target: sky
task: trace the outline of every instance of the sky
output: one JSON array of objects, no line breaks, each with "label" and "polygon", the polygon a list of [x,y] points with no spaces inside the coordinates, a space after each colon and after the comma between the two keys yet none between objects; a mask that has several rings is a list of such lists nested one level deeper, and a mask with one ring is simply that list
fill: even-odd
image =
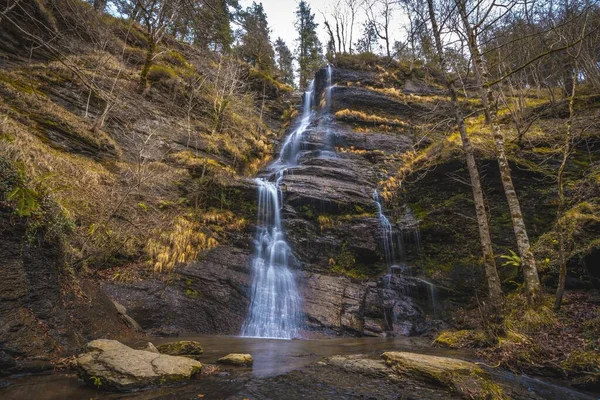
[{"label": "sky", "polygon": [[[267,16],[269,25],[271,29],[271,39],[273,43],[280,36],[293,52],[296,47],[295,40],[297,36],[294,26],[295,18],[295,13],[299,0],[254,0],[258,3],[262,3]],[[328,40],[322,12],[326,14],[330,14],[333,6],[338,0],[306,0],[315,16],[316,21],[319,25],[317,29],[321,42],[325,45]],[[366,18],[364,10],[360,9],[357,14],[354,30],[353,41],[355,43],[362,33],[362,23]],[[401,12],[396,10],[391,26],[400,27]],[[398,27],[391,32],[392,39],[398,40],[402,37],[402,33]],[[241,0],[240,3],[244,8],[252,5],[252,0]]]}]

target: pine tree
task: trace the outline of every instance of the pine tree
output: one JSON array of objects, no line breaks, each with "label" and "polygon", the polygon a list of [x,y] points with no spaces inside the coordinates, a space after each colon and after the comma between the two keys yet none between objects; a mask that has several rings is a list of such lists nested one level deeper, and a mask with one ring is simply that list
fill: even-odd
[{"label": "pine tree", "polygon": [[293,87],[294,85],[293,55],[282,38],[278,38],[275,43],[275,50],[276,54],[277,66],[279,72],[280,78],[282,82]]},{"label": "pine tree", "polygon": [[262,71],[271,72],[275,69],[274,52],[270,42],[270,30],[267,22],[267,18],[262,5],[253,1],[253,4],[241,13],[243,33],[240,39],[241,43],[238,50],[240,57]]},{"label": "pine tree", "polygon": [[296,21],[295,26],[298,32],[298,39],[297,58],[299,65],[299,78],[300,87],[306,87],[309,78],[321,67],[323,60],[321,45],[316,32],[318,25],[314,19],[315,15],[311,11],[310,7],[306,2],[301,0],[296,11]]},{"label": "pine tree", "polygon": [[225,53],[230,51],[234,38],[230,23],[233,17],[230,11],[230,7],[238,8],[237,0],[201,0],[200,9],[195,20],[195,32],[194,43],[210,50]]}]

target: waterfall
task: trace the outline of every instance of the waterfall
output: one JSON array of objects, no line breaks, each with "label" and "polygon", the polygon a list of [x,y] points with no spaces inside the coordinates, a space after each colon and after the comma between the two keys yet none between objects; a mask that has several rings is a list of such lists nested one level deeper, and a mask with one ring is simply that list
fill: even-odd
[{"label": "waterfall", "polygon": [[391,223],[384,213],[382,203],[379,194],[376,189],[373,193],[373,199],[377,207],[378,213],[378,218],[380,223],[381,231],[381,243],[385,261],[387,265],[391,268],[393,264],[395,258],[395,254],[393,242],[393,228]]},{"label": "waterfall", "polygon": [[257,178],[258,192],[258,205],[257,228],[255,240],[255,255],[253,259],[253,275],[249,313],[242,327],[242,336],[253,337],[292,339],[299,336],[302,323],[302,300],[292,271],[289,264],[293,257],[290,247],[286,240],[282,222],[281,211],[283,203],[283,194],[280,188],[280,184],[287,170],[297,165],[302,142],[303,135],[313,119],[312,109],[315,84],[313,80],[304,94],[303,113],[298,126],[284,141],[278,158],[269,168],[275,178],[275,183],[265,179]]},{"label": "waterfall", "polygon": [[276,172],[287,169],[287,167],[297,165],[298,157],[301,147],[301,143],[303,134],[306,130],[312,120],[312,102],[313,104],[315,82],[312,80],[309,85],[308,90],[304,93],[303,106],[303,112],[299,126],[286,138],[283,145],[278,158],[272,166],[270,167],[276,171]]}]

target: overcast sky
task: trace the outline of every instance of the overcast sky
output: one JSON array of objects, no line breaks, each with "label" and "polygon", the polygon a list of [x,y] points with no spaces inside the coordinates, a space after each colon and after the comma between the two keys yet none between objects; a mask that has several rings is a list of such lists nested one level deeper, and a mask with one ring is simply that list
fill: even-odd
[{"label": "overcast sky", "polygon": [[[297,36],[294,26],[295,18],[295,13],[299,0],[263,0],[256,3],[262,3],[267,16],[269,25],[271,29],[271,40],[274,42],[278,37],[282,37],[292,52],[296,46],[295,40]],[[321,12],[329,14],[333,6],[338,0],[306,0],[315,16],[318,25],[318,33],[322,43],[326,46],[327,40],[327,36],[324,24],[324,20]],[[353,39],[354,44],[362,34],[362,23],[366,18],[364,10],[360,9],[357,14],[354,30]],[[395,27],[391,33],[393,39],[398,40],[403,36],[398,27],[400,26],[401,12],[396,10],[391,26]],[[252,0],[241,0],[240,3],[244,8],[252,5]]]}]

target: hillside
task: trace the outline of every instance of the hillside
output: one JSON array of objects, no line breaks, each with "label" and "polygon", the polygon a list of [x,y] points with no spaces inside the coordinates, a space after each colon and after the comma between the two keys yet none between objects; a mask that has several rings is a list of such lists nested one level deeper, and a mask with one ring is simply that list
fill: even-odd
[{"label": "hillside", "polygon": [[[247,335],[252,350],[267,352],[254,337],[318,339],[287,358],[322,356],[323,340],[339,337],[334,347],[345,355],[344,342],[364,356],[331,357],[305,368],[312,376],[339,382],[333,391],[343,399],[353,386],[350,371],[366,381],[365,395],[396,393],[393,378],[377,389],[383,368],[403,371],[393,360],[384,365],[372,351],[389,350],[381,338],[393,338],[395,346],[491,364],[512,372],[562,379],[581,390],[599,390],[600,308],[600,97],[591,84],[581,84],[572,98],[556,88],[506,88],[496,106],[515,189],[534,254],[542,290],[539,303],[531,307],[511,215],[497,159],[497,148],[472,76],[465,78],[456,103],[463,115],[481,178],[485,208],[503,299],[500,330],[493,320],[470,178],[444,72],[432,63],[399,61],[369,53],[336,56],[321,65],[304,95],[235,55],[200,49],[167,33],[159,42],[145,83],[141,78],[148,42],[142,24],[95,11],[91,5],[78,1],[59,0],[51,2],[33,1],[0,22],[0,254],[0,366],[4,375],[68,368],[70,359],[94,339],[115,339],[140,349],[150,340],[198,335],[216,346],[239,346],[231,337],[244,333],[260,291],[261,266],[269,265],[269,296],[283,298],[291,292],[300,322],[291,336]],[[236,395],[277,396],[285,394],[277,377],[235,380]],[[492,394],[512,387],[518,399],[527,384],[536,388],[531,398],[544,398],[532,382],[511,383],[504,373],[484,368],[502,388],[472,378]],[[442,381],[443,391],[427,383],[425,398],[474,397],[465,385]],[[552,308],[563,253],[567,264],[566,293],[562,309]],[[301,371],[284,370],[283,385],[304,387]],[[565,130],[573,132],[573,146],[564,157]],[[411,376],[403,392],[409,393],[421,379]],[[559,194],[558,171],[562,171],[564,193]],[[16,20],[29,20],[25,33]]]}]

